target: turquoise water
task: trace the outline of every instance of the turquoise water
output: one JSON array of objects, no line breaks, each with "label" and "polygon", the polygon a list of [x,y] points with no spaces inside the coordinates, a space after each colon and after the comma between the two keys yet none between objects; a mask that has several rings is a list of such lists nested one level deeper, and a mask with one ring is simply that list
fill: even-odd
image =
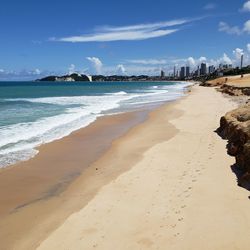
[{"label": "turquoise water", "polygon": [[0,82],[0,167],[5,167],[12,164],[32,157],[38,152],[36,147],[42,144],[47,143],[65,136],[76,130],[86,126],[93,122],[100,116],[140,109],[143,109],[158,105],[164,102],[174,100],[184,95],[184,88],[188,85],[184,83],[158,82],[112,82],[90,83],[26,82]]}]

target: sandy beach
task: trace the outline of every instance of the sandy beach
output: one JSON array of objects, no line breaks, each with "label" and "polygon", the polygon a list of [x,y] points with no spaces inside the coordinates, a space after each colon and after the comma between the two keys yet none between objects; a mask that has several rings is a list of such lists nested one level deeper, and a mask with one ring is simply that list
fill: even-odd
[{"label": "sandy beach", "polygon": [[208,83],[210,83],[212,85],[221,85],[226,84],[230,86],[241,87],[249,87],[250,85],[250,74],[244,74],[244,77],[241,77],[241,75],[229,76],[228,76],[217,78],[213,80],[209,80]]},{"label": "sandy beach", "polygon": [[[0,224],[1,249],[41,249],[45,250],[64,249],[174,249],[249,249],[250,208],[248,191],[237,186],[236,177],[230,168],[235,162],[234,158],[226,155],[226,142],[221,139],[215,131],[219,125],[220,117],[238,105],[212,88],[194,86],[191,93],[186,97],[178,101],[165,105],[150,113],[149,118],[144,122],[136,126],[125,126],[131,128],[104,149],[96,161],[88,165],[76,178],[63,189],[10,212],[10,207],[2,212],[2,218]],[[46,158],[49,152],[61,152],[62,141],[58,141],[47,145],[32,161],[42,162],[42,152]],[[74,153],[78,157],[74,164],[78,165],[81,160],[82,150],[75,143],[82,138],[79,132],[62,139],[67,140],[73,137],[72,143],[80,149]],[[63,158],[65,165],[72,164],[73,158],[66,158],[64,154]],[[14,166],[12,169],[0,172],[0,176],[10,171],[17,173]],[[50,162],[51,158],[47,158],[46,164],[59,164],[54,161]],[[28,165],[31,161],[22,164]]]}]

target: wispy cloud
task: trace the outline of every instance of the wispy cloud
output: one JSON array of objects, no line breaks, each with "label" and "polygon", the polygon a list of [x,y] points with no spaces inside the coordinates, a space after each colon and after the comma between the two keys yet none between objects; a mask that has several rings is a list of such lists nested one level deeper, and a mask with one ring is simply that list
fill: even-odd
[{"label": "wispy cloud", "polygon": [[216,4],[214,3],[209,3],[207,4],[202,8],[206,10],[211,10],[216,8]]},{"label": "wispy cloud", "polygon": [[101,29],[104,31],[123,31],[142,30],[152,30],[169,27],[185,24],[186,23],[191,21],[187,19],[178,19],[174,20],[166,21],[162,22],[152,23],[133,25],[117,27],[107,26],[103,26]]},{"label": "wispy cloud", "polygon": [[180,25],[185,25],[183,24],[189,23],[196,20],[201,18],[195,19],[180,19],[161,22],[154,23],[140,24],[135,25],[114,27],[110,26],[106,26],[100,27],[94,32],[89,34],[85,34],[77,36],[72,36],[60,38],[51,38],[50,41],[69,42],[100,42],[121,41],[144,40],[152,38],[160,37],[172,34],[180,30]]},{"label": "wispy cloud", "polygon": [[6,81],[14,80],[12,81],[21,80],[32,80],[43,77],[47,75],[55,74],[53,73],[55,72],[47,71],[43,71],[37,68],[36,69],[22,70],[19,71],[15,70],[0,69],[0,81],[8,80]]},{"label": "wispy cloud", "polygon": [[167,63],[167,60],[163,59],[133,59],[131,60],[127,60],[127,62],[134,64],[150,65],[162,65]]}]

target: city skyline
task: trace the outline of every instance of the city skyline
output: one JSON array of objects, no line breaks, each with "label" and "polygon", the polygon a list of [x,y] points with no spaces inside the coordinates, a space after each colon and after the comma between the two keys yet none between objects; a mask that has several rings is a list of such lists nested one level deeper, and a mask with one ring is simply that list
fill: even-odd
[{"label": "city skyline", "polygon": [[96,1],[73,1],[69,3],[65,1],[55,1],[51,3],[46,0],[41,2],[27,1],[23,3],[14,0],[2,3],[0,20],[3,25],[0,52],[0,80],[27,80],[53,74],[63,74],[73,72],[78,72],[86,74],[102,74],[106,75],[117,74],[138,75],[142,74],[153,75],[159,75],[162,69],[167,74],[173,71],[174,66],[178,67],[189,66],[191,71],[204,62],[208,65],[231,64],[235,66],[240,66],[241,56],[244,52],[244,59],[245,65],[250,64],[250,1],[210,1],[202,0],[195,4],[184,1],[173,2],[160,0],[153,4],[141,1],[121,3],[117,3],[111,0],[100,3]]}]

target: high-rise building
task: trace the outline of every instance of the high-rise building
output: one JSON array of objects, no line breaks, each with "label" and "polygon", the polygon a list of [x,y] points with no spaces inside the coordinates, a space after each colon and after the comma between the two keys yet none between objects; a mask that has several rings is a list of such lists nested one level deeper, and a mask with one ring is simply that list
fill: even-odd
[{"label": "high-rise building", "polygon": [[185,76],[188,77],[190,76],[190,67],[188,65],[186,68]]},{"label": "high-rise building", "polygon": [[185,67],[181,67],[180,74],[180,78],[185,78],[186,74],[185,76]]},{"label": "high-rise building", "polygon": [[207,67],[206,63],[201,63],[201,67],[200,72],[201,75],[206,75],[207,73]]},{"label": "high-rise building", "polygon": [[165,77],[165,73],[162,69],[161,71],[161,78],[164,78]]},{"label": "high-rise building", "polygon": [[197,76],[200,76],[200,66],[198,66],[197,69]]},{"label": "high-rise building", "polygon": [[215,72],[215,68],[214,65],[210,65],[212,66],[209,66],[208,71],[209,74],[213,74]]},{"label": "high-rise building", "polygon": [[241,70],[243,67],[243,63],[244,55],[242,53],[241,58]]},{"label": "high-rise building", "polygon": [[176,66],[174,66],[174,75],[172,76],[176,77]]}]

